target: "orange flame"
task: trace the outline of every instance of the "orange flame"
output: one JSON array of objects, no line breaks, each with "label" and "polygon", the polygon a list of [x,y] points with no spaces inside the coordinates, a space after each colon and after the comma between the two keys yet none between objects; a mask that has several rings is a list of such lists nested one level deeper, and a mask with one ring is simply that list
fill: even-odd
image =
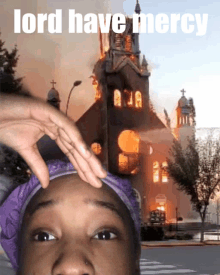
[{"label": "orange flame", "polygon": [[93,78],[92,84],[95,91],[95,99],[96,101],[100,99],[101,99],[101,92],[99,88],[99,84],[96,78],[95,77],[94,75]]}]

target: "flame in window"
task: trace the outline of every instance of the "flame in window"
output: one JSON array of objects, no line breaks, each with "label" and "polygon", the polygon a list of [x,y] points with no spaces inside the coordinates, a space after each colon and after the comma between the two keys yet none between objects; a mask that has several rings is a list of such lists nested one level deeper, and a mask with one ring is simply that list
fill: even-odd
[{"label": "flame in window", "polygon": [[130,35],[126,35],[125,38],[125,51],[130,52],[132,51],[132,40]]},{"label": "flame in window", "polygon": [[121,103],[122,99],[121,101],[121,92],[120,91],[116,89],[114,92],[114,106],[119,107],[121,107],[122,104]]},{"label": "flame in window", "polygon": [[125,174],[135,174],[139,172],[139,158],[138,154],[120,153],[118,159],[119,172]]},{"label": "flame in window", "polygon": [[137,174],[139,171],[139,145],[140,141],[139,134],[134,131],[130,130],[126,130],[122,132],[121,133],[118,138],[118,143],[119,147],[123,152],[119,154],[118,162],[119,168],[119,172],[126,174]]},{"label": "flame in window", "polygon": [[97,79],[96,80],[95,76],[92,76],[93,80],[92,79],[92,84],[95,91],[95,99],[96,101],[100,99],[101,99],[102,96],[99,86]]},{"label": "flame in window", "polygon": [[158,208],[157,206],[157,210],[164,211],[165,211],[165,207],[163,206],[159,206]]},{"label": "flame in window", "polygon": [[133,105],[133,95],[132,91],[124,90],[124,91],[126,95],[127,101],[127,105],[128,107],[132,107]]},{"label": "flame in window", "polygon": [[153,164],[153,182],[159,182],[159,162],[157,161],[156,160]]},{"label": "flame in window", "polygon": [[168,182],[168,174],[166,170],[166,168],[168,165],[166,161],[162,163],[162,182],[164,183]]},{"label": "flame in window", "polygon": [[119,136],[118,140],[118,144],[121,150],[127,153],[139,153],[139,149],[140,139],[139,135],[134,131],[132,130],[124,130]]},{"label": "flame in window", "polygon": [[135,55],[131,55],[130,58],[132,61],[136,61],[136,56]]},{"label": "flame in window", "polygon": [[135,94],[135,107],[138,108],[142,108],[142,95],[140,91],[136,91]]},{"label": "flame in window", "polygon": [[118,158],[119,167],[119,171],[122,172],[128,171],[128,164],[129,166],[128,156],[127,156],[123,154],[119,154],[119,160]]},{"label": "flame in window", "polygon": [[98,155],[101,154],[102,150],[102,148],[100,144],[96,142],[92,144],[91,147],[91,148],[94,153],[94,154]]}]

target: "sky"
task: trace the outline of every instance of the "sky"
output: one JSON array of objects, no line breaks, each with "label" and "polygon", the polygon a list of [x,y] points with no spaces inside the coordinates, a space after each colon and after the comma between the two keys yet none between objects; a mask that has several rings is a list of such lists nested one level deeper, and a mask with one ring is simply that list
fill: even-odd
[{"label": "sky", "polygon": [[[196,36],[195,33],[187,34],[183,33],[180,28],[177,28],[177,33],[173,34],[169,33],[161,34],[156,33],[150,34],[140,34],[140,47],[142,52],[153,66],[150,81],[150,92],[152,100],[158,112],[162,113],[165,107],[173,120],[174,118],[174,112],[177,102],[181,95],[180,90],[184,88],[186,92],[185,96],[193,98],[196,109],[196,119],[198,128],[209,127],[220,127],[220,112],[219,103],[220,97],[219,93],[220,59],[220,16],[219,12],[220,8],[220,1],[197,0],[185,1],[173,1],[169,0],[165,1],[157,0],[151,1],[139,0],[142,13],[151,13],[155,15],[163,12],[169,16],[172,13],[180,13],[180,15],[187,13],[195,14],[198,13],[208,13],[208,22],[207,33],[203,36]],[[123,4],[124,11],[128,14],[132,14],[134,9],[134,0],[126,0]],[[115,13],[117,8],[116,4],[113,8]]]},{"label": "sky", "polygon": [[[219,117],[220,113],[219,103],[220,47],[220,13],[220,2],[208,1],[209,0],[173,1],[169,0],[165,1],[157,0],[151,1],[139,0],[142,13],[151,13],[155,16],[160,13],[166,13],[169,17],[171,13],[186,13],[197,14],[209,13],[207,32],[204,36],[196,36],[195,32],[188,34],[183,33],[178,25],[177,33],[173,34],[169,33],[161,34],[155,32],[151,34],[146,33],[140,34],[140,50],[146,57],[151,67],[150,88],[150,96],[156,108],[157,112],[162,114],[165,107],[173,122],[175,118],[175,109],[178,101],[181,96],[180,90],[185,89],[187,98],[192,97],[196,108],[197,128],[220,127]],[[94,13],[119,12],[129,15],[133,14],[136,0],[108,0],[104,1],[98,0],[93,1],[83,0],[49,0],[45,1],[41,0],[0,0],[0,20],[1,38],[6,41],[6,46],[11,49],[14,44],[18,45],[20,56],[18,67],[18,76],[25,76],[24,82],[28,89],[35,95],[45,99],[51,86],[50,82],[53,78],[57,82],[56,87],[60,93],[62,110],[65,110],[68,95],[74,81],[79,79],[84,82],[73,91],[69,107],[69,115],[75,119],[79,118],[94,101],[94,94],[89,77],[92,73],[92,68],[99,56],[98,34],[69,34],[64,23],[62,34],[51,34],[47,33],[41,34],[14,34],[13,27],[13,15],[14,9],[21,9],[22,14],[29,12],[34,13],[46,13],[55,12],[56,7],[63,10],[63,18],[67,17],[68,8],[74,9],[78,12],[85,14],[90,12]]]}]

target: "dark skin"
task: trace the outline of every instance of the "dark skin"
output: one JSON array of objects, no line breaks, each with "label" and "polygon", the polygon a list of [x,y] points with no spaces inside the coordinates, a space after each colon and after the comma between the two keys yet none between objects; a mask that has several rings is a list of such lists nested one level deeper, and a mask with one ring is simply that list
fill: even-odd
[{"label": "dark skin", "polygon": [[98,275],[139,275],[139,252],[135,248],[130,216],[126,207],[120,200],[116,194],[105,184],[99,189],[93,187],[79,178],[77,174],[73,174],[52,180],[47,189],[41,189],[29,205],[24,218],[23,227],[21,259],[19,274],[26,275]]}]

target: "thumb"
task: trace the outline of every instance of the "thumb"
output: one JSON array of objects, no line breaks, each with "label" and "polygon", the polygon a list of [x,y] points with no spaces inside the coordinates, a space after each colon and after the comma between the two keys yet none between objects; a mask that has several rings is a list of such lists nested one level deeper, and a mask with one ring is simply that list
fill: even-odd
[{"label": "thumb", "polygon": [[36,145],[32,146],[34,147],[30,147],[22,150],[18,152],[24,159],[28,165],[29,167],[36,176],[40,182],[43,188],[46,188],[49,184],[49,172],[47,166],[39,152],[39,151]]}]

